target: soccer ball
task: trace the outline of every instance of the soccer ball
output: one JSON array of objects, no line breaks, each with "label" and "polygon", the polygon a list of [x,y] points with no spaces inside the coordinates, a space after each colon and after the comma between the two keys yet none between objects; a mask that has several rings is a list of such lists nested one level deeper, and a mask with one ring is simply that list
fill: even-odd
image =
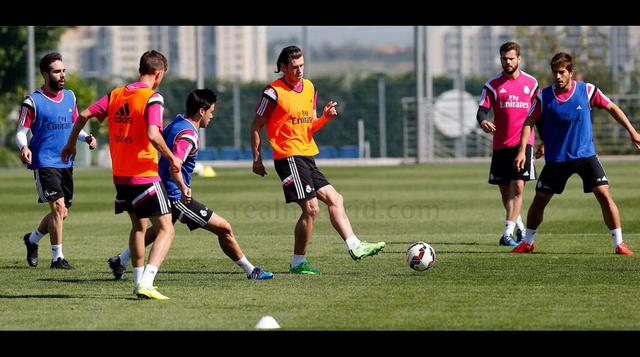
[{"label": "soccer ball", "polygon": [[406,262],[411,269],[418,271],[425,271],[431,268],[434,264],[436,260],[436,255],[435,251],[429,244],[420,241],[412,244],[406,251]]}]

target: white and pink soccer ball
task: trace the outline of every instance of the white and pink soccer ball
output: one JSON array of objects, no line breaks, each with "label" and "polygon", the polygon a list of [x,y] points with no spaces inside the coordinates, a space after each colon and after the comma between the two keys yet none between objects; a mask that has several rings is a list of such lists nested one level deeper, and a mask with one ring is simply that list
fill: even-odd
[{"label": "white and pink soccer ball", "polygon": [[431,268],[435,264],[436,258],[436,253],[434,249],[428,244],[424,242],[419,241],[409,246],[406,252],[406,262],[409,267],[414,270],[419,271],[425,271]]}]

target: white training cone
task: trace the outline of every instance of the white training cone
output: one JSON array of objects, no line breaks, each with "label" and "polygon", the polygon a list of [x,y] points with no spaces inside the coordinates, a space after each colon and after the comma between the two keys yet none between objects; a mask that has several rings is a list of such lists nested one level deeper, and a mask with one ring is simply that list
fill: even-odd
[{"label": "white training cone", "polygon": [[255,327],[257,329],[276,329],[280,328],[280,326],[275,319],[271,316],[263,316],[258,322]]}]

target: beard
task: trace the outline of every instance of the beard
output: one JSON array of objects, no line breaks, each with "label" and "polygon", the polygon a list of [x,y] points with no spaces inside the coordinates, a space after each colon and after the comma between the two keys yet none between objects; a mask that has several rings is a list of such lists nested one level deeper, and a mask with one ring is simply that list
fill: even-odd
[{"label": "beard", "polygon": [[516,66],[511,69],[510,71],[506,69],[503,66],[503,71],[508,74],[510,75],[514,73],[514,72],[520,67],[516,65]]},{"label": "beard", "polygon": [[50,82],[49,85],[49,89],[54,92],[56,92],[61,90],[64,88],[64,84],[63,80],[57,80],[59,81]]}]

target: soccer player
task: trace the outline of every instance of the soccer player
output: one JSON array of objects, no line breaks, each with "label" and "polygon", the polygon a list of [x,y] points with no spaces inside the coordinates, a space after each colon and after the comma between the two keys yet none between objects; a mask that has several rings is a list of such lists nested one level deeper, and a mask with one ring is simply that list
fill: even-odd
[{"label": "soccer player", "polygon": [[[65,161],[74,156],[76,151],[75,142],[79,130],[90,118],[95,117],[101,122],[108,116],[110,154],[112,162],[113,180],[116,189],[115,210],[116,215],[127,210],[132,224],[129,240],[129,246],[131,251],[134,281],[134,292],[139,298],[158,299],[169,299],[153,287],[155,277],[171,246],[174,235],[174,228],[171,219],[171,205],[158,173],[158,152],[169,161],[174,175],[179,176],[181,162],[167,146],[161,134],[162,127],[163,99],[155,90],[161,82],[168,67],[165,56],[154,50],[144,52],[140,60],[138,82],[116,88],[80,113],[70,138],[60,154]],[[144,240],[147,229],[148,221],[152,221],[156,237],[145,266],[145,247]]]},{"label": "soccer player", "polygon": [[[209,89],[196,89],[189,94],[186,103],[186,115],[179,114],[163,131],[163,137],[169,148],[182,163],[180,179],[174,181],[170,172],[169,163],[164,157],[160,157],[159,173],[166,188],[168,196],[171,201],[173,224],[178,220],[187,225],[190,230],[201,228],[205,229],[217,235],[219,243],[225,254],[243,269],[248,279],[264,280],[272,278],[273,274],[253,265],[244,255],[235,238],[231,226],[228,221],[214,213],[211,209],[192,198],[190,182],[196,163],[199,147],[199,141],[198,132],[200,128],[206,128],[211,121],[216,107],[217,95]],[[108,262],[116,280],[121,280],[128,264],[130,254],[129,249],[125,249],[121,254],[110,258]],[[150,244],[156,239],[155,230],[148,230],[145,239],[145,246]]]},{"label": "soccer player", "polygon": [[[525,167],[521,170],[514,170],[513,162],[517,153],[521,130],[529,108],[538,91],[538,83],[536,79],[519,68],[521,60],[519,43],[511,42],[506,42],[499,48],[500,60],[503,71],[499,73],[485,83],[481,96],[477,116],[477,120],[484,132],[493,134],[493,151],[488,183],[494,185],[498,185],[506,213],[504,230],[499,241],[500,246],[516,246],[524,234],[524,225],[520,214],[523,198],[525,182],[535,178],[533,147],[535,138],[532,134],[527,143],[525,153],[526,160]],[[493,122],[488,120],[488,111],[493,109],[495,118]],[[516,234],[514,239],[514,229]]]},{"label": "soccer player", "polygon": [[277,60],[276,73],[283,72],[283,76],[266,87],[258,104],[251,128],[251,139],[253,160],[252,169],[255,174],[262,176],[267,174],[263,164],[260,149],[261,143],[260,132],[265,124],[267,133],[273,152],[275,168],[281,180],[286,203],[296,202],[302,211],[294,230],[294,252],[289,269],[289,273],[318,275],[319,271],[310,265],[306,258],[307,246],[312,237],[314,223],[319,213],[318,199],[327,204],[331,223],[343,239],[352,258],[357,261],[380,252],[385,246],[385,242],[369,243],[359,240],[354,233],[343,204],[343,198],[328,181],[316,166],[313,156],[319,153],[317,146],[312,135],[337,115],[336,102],[330,100],[323,109],[321,118],[317,118],[316,110],[317,92],[312,82],[303,78],[304,70],[304,57],[301,49],[295,46],[288,46],[282,50]]},{"label": "soccer player", "polygon": [[[60,53],[48,53],[40,60],[40,72],[44,79],[44,85],[26,97],[22,104],[16,136],[16,142],[19,149],[22,162],[33,171],[40,203],[49,202],[50,213],[43,217],[37,228],[23,237],[27,252],[28,266],[37,267],[39,241],[49,232],[52,251],[52,261],[49,268],[60,269],[74,269],[64,257],[62,248],[63,238],[63,222],[67,218],[73,198],[73,161],[63,162],[59,155],[62,146],[68,139],[78,115],[76,99],[73,91],[64,89],[66,70]],[[77,139],[86,142],[92,150],[96,148],[96,139],[80,129]],[[33,136],[27,144],[27,134],[31,130]]]},{"label": "soccer player", "polygon": [[553,56],[550,65],[554,79],[554,84],[542,90],[532,107],[522,130],[518,154],[514,162],[516,169],[522,169],[526,164],[526,147],[532,127],[540,119],[545,132],[545,165],[538,180],[535,197],[528,211],[525,240],[512,250],[513,253],[531,253],[535,247],[534,240],[537,229],[543,219],[544,210],[554,194],[562,194],[569,177],[576,173],[582,178],[584,193],[593,192],[600,205],[605,223],[611,232],[615,254],[634,255],[623,240],[619,211],[609,192],[608,178],[598,158],[593,141],[591,117],[591,108],[606,109],[614,119],[626,129],[634,145],[640,149],[640,134],[635,130],[622,110],[591,83],[579,82],[573,79],[574,71],[571,54],[560,52]]}]

